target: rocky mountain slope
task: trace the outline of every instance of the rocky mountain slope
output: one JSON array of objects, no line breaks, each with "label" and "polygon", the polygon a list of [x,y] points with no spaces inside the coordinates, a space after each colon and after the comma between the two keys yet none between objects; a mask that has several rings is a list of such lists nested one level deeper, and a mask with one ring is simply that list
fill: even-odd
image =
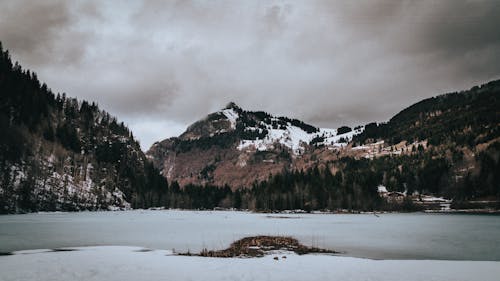
[{"label": "rocky mountain slope", "polygon": [[160,170],[167,179],[177,181],[184,185],[189,183],[200,184],[228,185],[234,188],[251,186],[255,181],[261,181],[267,179],[270,175],[279,173],[286,169],[300,169],[312,166],[305,155],[309,155],[317,148],[334,152],[346,146],[353,136],[363,132],[363,126],[353,129],[346,127],[335,129],[318,128],[298,120],[284,117],[276,117],[264,112],[245,111],[234,103],[229,103],[225,108],[209,115],[204,119],[194,123],[180,136],[155,143],[146,154]]}]

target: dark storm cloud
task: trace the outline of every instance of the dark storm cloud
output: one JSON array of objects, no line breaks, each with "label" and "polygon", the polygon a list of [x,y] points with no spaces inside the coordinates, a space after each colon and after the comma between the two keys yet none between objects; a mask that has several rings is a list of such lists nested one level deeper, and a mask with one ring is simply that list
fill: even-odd
[{"label": "dark storm cloud", "polygon": [[93,100],[129,124],[146,147],[154,141],[179,133],[190,123],[223,106],[229,101],[234,101],[244,107],[299,118],[319,126],[334,127],[386,120],[403,108],[421,99],[448,91],[464,89],[500,77],[500,1],[323,1],[127,1],[123,2],[81,1],[0,1],[0,39],[25,66],[32,68],[56,91],[64,91],[73,96]]},{"label": "dark storm cloud", "polygon": [[[22,61],[30,65],[43,67],[47,64],[57,63],[62,64],[77,64],[81,59],[84,54],[89,34],[74,29],[74,25],[78,19],[70,9],[71,2],[57,0],[49,1],[37,1],[18,0],[14,1],[2,1],[0,4],[0,37],[7,48],[11,49],[13,53],[18,55]],[[74,11],[81,15],[87,13],[83,9],[80,11]],[[92,6],[86,4],[87,10]]]},{"label": "dark storm cloud", "polygon": [[472,50],[486,48],[500,44],[500,38],[498,30],[500,23],[500,2],[496,1],[487,2],[489,5],[480,5],[482,2],[464,2],[456,1],[451,8],[443,3],[437,2],[421,21],[423,26],[415,36],[424,40],[414,40],[415,46],[427,52],[441,51],[446,55],[461,55]]}]

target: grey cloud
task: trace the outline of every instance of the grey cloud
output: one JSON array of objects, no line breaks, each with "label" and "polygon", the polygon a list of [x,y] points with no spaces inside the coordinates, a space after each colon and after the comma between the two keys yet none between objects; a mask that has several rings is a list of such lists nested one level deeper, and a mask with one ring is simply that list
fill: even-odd
[{"label": "grey cloud", "polygon": [[[463,89],[500,77],[500,33],[496,30],[499,25],[500,3],[496,1],[341,1],[320,0],[316,1],[133,1],[120,3],[95,1],[75,2],[70,1],[0,2],[0,37],[6,47],[28,67],[33,68],[53,89],[83,98],[93,100],[137,129],[145,149],[154,141],[177,134],[181,128],[233,101],[250,110],[261,110],[297,118],[324,127],[334,127],[386,120],[411,103],[444,92]],[[45,13],[36,13],[41,9],[47,9]]]},{"label": "grey cloud", "polygon": [[80,3],[80,4],[76,6],[76,12],[89,18],[100,21],[104,21],[105,19],[98,5],[98,2],[89,1],[85,1]]},{"label": "grey cloud", "polygon": [[[0,17],[0,37],[6,47],[10,49],[21,58],[25,64],[44,67],[48,64],[77,64],[84,57],[86,43],[90,35],[74,28],[77,18],[72,12],[71,7],[71,2],[59,0],[30,1],[22,0],[19,1],[4,1],[0,4],[1,8]],[[90,7],[90,2],[85,6]]]},{"label": "grey cloud", "polygon": [[500,24],[500,5],[499,1],[469,2],[458,1],[453,3],[453,7],[437,2],[427,14],[422,29],[417,36],[424,39],[418,47],[431,51],[435,50],[442,51],[446,54],[462,54],[476,49],[499,44],[500,38],[498,31],[498,27]]},{"label": "grey cloud", "polygon": [[56,41],[61,29],[64,29],[69,22],[69,17],[66,3],[59,1],[52,1],[43,3],[30,1],[4,1],[2,4],[2,15],[0,18],[0,31],[1,37],[5,44],[25,59],[30,63],[40,63],[48,60],[50,55],[50,50],[54,48]]}]

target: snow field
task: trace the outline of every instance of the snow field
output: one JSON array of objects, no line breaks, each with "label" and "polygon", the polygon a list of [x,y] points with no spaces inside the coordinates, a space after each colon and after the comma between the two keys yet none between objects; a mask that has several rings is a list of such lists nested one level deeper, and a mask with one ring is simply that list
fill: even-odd
[{"label": "snow field", "polygon": [[[104,246],[78,248],[74,251],[53,252],[40,250],[36,251],[21,251],[9,256],[0,256],[0,281],[43,280],[118,280],[122,281],[133,280],[245,280],[249,281],[254,280],[339,280],[348,281],[371,280],[446,281],[497,280],[500,275],[500,262],[467,261],[405,260],[374,260],[325,255],[306,255],[300,256],[289,253],[281,253],[260,258],[210,258],[173,255],[171,251],[159,250],[146,250],[137,247]],[[279,256],[279,261],[273,258]],[[287,258],[283,259],[284,254]]]}]

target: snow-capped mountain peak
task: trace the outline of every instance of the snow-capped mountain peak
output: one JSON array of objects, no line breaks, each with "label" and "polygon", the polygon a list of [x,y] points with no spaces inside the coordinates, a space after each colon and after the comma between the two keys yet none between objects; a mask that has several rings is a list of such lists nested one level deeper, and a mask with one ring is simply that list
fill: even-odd
[{"label": "snow-capped mountain peak", "polygon": [[[300,155],[309,145],[324,146],[331,148],[345,146],[354,136],[363,132],[364,127],[357,127],[353,130],[348,127],[342,127],[338,129],[320,128],[311,125],[298,120],[285,117],[277,117],[262,111],[247,111],[242,109],[233,102],[231,102],[224,108],[218,111],[208,115],[205,119],[198,121],[191,125],[180,137],[180,139],[193,141],[202,138],[210,138],[216,136],[224,138],[225,136],[238,142],[234,144],[238,150],[243,151],[255,150],[258,151],[267,151],[272,150],[279,146],[288,148],[292,151],[294,155]],[[223,134],[231,134],[231,137],[225,135]]]},{"label": "snow-capped mountain peak", "polygon": [[[332,147],[336,147],[345,146],[351,140],[353,136],[359,134],[363,131],[364,127],[358,127],[354,130],[348,132],[344,132],[339,134],[337,129],[321,128],[314,132],[304,130],[304,128],[294,125],[290,122],[287,122],[277,128],[271,124],[261,121],[260,126],[258,127],[246,127],[245,131],[268,131],[263,138],[249,139],[242,139],[237,147],[240,150],[244,150],[253,149],[261,151],[265,151],[274,148],[275,144],[280,144],[292,150],[295,155],[301,154],[307,145],[312,145]],[[272,121],[282,121],[282,120],[273,116]],[[263,125],[266,129],[260,129]]]},{"label": "snow-capped mountain peak", "polygon": [[[308,145],[335,147],[344,146],[351,140],[354,135],[359,134],[363,131],[364,127],[357,127],[353,130],[347,127],[341,127],[344,128],[340,132],[336,129],[320,128],[310,125],[296,119],[292,119],[285,117],[277,117],[261,111],[245,111],[233,102],[231,102],[223,109],[210,115],[205,121],[209,121],[211,126],[203,126],[209,128],[219,128],[217,131],[211,131],[211,135],[226,133],[232,130],[238,136],[239,142],[236,148],[241,151],[252,150],[265,151],[274,149],[278,145],[286,147],[292,150],[295,155],[301,154]],[[217,125],[223,120],[228,121],[229,127],[221,129]]]}]

